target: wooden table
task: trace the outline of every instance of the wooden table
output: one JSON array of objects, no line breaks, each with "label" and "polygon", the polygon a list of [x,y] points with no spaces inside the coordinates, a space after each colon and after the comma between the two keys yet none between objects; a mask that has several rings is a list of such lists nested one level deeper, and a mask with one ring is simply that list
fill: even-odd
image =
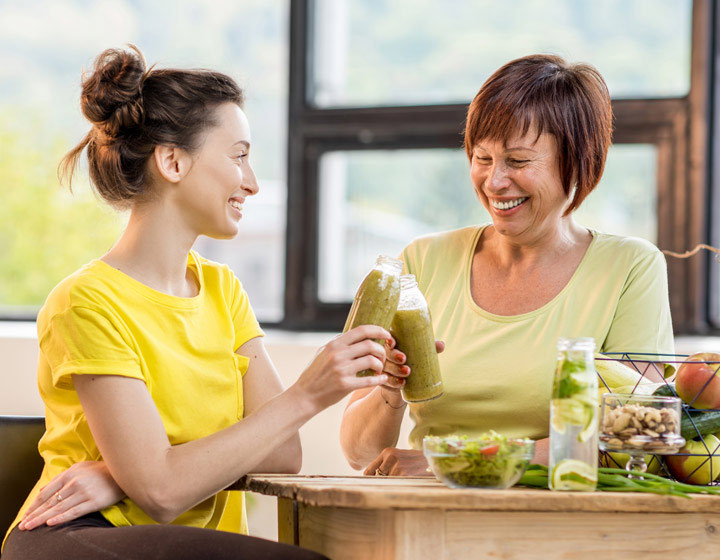
[{"label": "wooden table", "polygon": [[353,477],[254,475],[242,478],[233,488],[278,496],[278,541],[299,545],[325,554],[333,560],[421,560],[498,558],[513,559],[561,559],[606,560],[612,558],[693,559],[720,558],[720,496],[696,496],[691,499],[637,493],[575,493],[519,488],[504,490],[456,490],[447,488],[430,477]]}]

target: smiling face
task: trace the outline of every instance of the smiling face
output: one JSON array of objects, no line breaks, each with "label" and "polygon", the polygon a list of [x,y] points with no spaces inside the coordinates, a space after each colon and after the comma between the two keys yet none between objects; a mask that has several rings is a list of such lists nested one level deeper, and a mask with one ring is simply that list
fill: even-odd
[{"label": "smiling face", "polygon": [[239,221],[242,217],[242,209],[246,198],[257,193],[259,188],[249,160],[250,146],[250,130],[247,118],[241,108],[234,103],[224,103],[215,110],[215,119],[218,124],[207,131],[199,149],[192,156],[192,167],[181,182],[179,200],[183,213],[196,233],[219,239],[233,238],[237,233]]},{"label": "smiling face", "polygon": [[539,134],[532,126],[524,136],[517,135],[504,142],[500,140],[479,140],[472,150],[471,176],[477,195],[490,214],[497,232],[519,243],[532,242],[557,230],[562,222],[563,214],[569,203],[563,188],[558,166],[557,145],[553,136],[547,133]]}]

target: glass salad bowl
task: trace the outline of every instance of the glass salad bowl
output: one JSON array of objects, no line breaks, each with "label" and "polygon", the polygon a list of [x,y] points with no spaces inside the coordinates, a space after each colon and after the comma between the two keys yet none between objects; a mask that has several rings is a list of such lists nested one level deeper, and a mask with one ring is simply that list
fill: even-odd
[{"label": "glass salad bowl", "polygon": [[527,439],[509,439],[493,431],[476,437],[460,436],[426,436],[423,441],[423,451],[433,473],[445,485],[452,488],[471,488],[504,489],[511,487],[521,478],[529,464],[534,452],[534,441]]}]

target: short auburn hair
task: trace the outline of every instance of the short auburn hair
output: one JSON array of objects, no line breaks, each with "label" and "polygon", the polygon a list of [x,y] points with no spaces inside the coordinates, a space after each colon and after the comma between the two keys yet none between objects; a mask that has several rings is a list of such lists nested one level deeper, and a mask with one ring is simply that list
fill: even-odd
[{"label": "short auburn hair", "polygon": [[612,135],[612,109],[608,88],[600,73],[592,66],[580,63],[570,64],[560,57],[552,55],[530,55],[509,62],[496,71],[483,85],[468,108],[464,145],[470,159],[476,143],[482,140],[507,140],[516,135],[525,135],[534,124],[539,135],[545,132],[554,136],[557,143],[559,171],[565,193],[568,197],[575,186],[574,195],[566,215],[576,209],[597,185],[602,175]]}]

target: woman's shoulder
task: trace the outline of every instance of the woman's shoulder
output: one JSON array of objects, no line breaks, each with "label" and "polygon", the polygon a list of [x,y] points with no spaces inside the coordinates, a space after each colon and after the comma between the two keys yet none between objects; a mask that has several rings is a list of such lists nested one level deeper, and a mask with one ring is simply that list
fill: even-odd
[{"label": "woman's shoulder", "polygon": [[659,258],[664,259],[662,253],[655,244],[646,239],[638,237],[617,235],[594,231],[595,242],[594,252],[597,257],[621,259],[626,260],[636,261]]},{"label": "woman's shoulder", "polygon": [[106,272],[107,265],[97,259],[83,266],[62,280],[52,289],[38,315],[38,324],[48,321],[54,316],[73,308],[81,307],[96,310],[101,310],[112,295],[111,283]]}]

